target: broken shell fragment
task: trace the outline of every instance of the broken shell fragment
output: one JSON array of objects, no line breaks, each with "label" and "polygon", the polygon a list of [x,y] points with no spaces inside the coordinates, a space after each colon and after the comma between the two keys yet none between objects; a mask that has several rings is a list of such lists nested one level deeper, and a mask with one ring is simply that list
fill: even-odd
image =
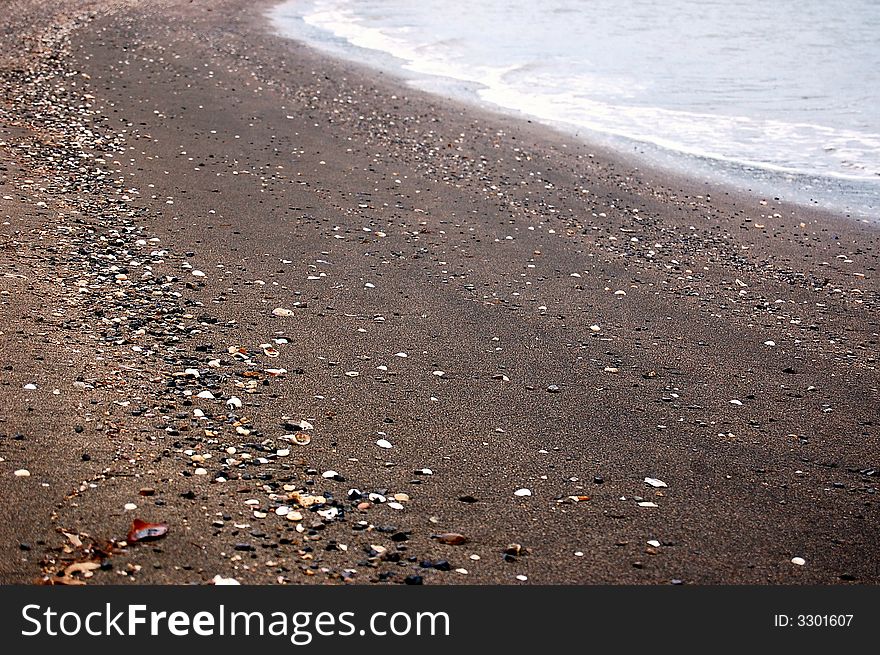
[{"label": "broken shell fragment", "polygon": [[240,585],[240,582],[233,578],[225,578],[218,574],[212,579],[212,583],[216,586],[220,586],[224,585],[233,586]]},{"label": "broken shell fragment", "polygon": [[301,432],[291,434],[283,435],[279,438],[282,440],[292,442],[298,445],[303,446],[308,445],[311,441],[311,436],[305,433]]}]

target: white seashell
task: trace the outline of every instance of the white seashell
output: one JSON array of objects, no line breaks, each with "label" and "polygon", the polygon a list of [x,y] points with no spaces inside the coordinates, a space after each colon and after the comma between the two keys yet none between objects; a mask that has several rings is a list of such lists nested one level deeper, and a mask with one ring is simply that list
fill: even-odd
[{"label": "white seashell", "polygon": [[236,585],[240,585],[240,582],[239,582],[233,578],[225,578],[218,574],[212,579],[212,583],[216,586],[220,586],[227,585],[231,586]]}]

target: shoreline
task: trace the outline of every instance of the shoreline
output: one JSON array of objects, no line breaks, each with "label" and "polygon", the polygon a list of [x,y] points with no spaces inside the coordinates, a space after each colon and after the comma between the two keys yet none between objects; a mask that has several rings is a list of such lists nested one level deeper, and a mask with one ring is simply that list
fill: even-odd
[{"label": "shoreline", "polygon": [[[446,77],[436,72],[416,72],[408,68],[410,62],[384,50],[376,50],[346,41],[345,45],[332,45],[312,32],[325,30],[310,25],[305,29],[295,27],[293,20],[280,10],[286,5],[282,2],[264,11],[269,32],[299,42],[314,51],[316,55],[334,58],[353,66],[366,75],[380,72],[407,90],[447,99],[455,105],[502,116],[523,123],[528,123],[558,133],[558,141],[572,139],[601,152],[603,157],[622,160],[634,167],[652,170],[657,176],[679,178],[687,185],[710,184],[720,190],[728,190],[747,197],[772,197],[787,204],[850,218],[879,227],[878,207],[870,204],[880,191],[877,179],[849,175],[823,174],[689,148],[668,143],[662,138],[641,139],[624,133],[594,129],[587,125],[542,117],[512,105],[497,104],[482,97],[480,90],[492,90],[485,83],[464,78]],[[346,39],[335,35],[333,39]]]},{"label": "shoreline", "polygon": [[[227,0],[207,6],[170,0],[149,6],[133,1],[60,3],[48,36],[23,63],[2,60],[0,205],[0,357],[7,363],[0,379],[0,583],[208,583],[216,574],[253,584],[329,582],[459,584],[705,583],[830,584],[878,582],[877,424],[878,228],[660,173],[540,126],[434,97],[269,32],[264,10],[274,3]],[[168,536],[151,544],[120,545],[135,517],[169,524]],[[15,39],[49,19],[34,1],[0,37]],[[104,564],[87,573],[64,573],[75,562]],[[465,545],[445,545],[436,534],[465,534]],[[311,437],[304,446],[283,437],[297,432]]]}]

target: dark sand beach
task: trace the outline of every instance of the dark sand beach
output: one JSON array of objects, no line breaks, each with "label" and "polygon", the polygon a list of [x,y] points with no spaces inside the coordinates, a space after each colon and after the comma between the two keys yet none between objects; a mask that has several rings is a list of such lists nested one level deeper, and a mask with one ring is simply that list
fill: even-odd
[{"label": "dark sand beach", "polygon": [[[880,236],[877,226],[673,176],[543,127],[424,94],[380,73],[329,58],[274,34],[263,13],[271,1],[15,1],[0,24],[0,583],[122,584],[210,583],[217,575],[244,583],[609,584],[847,584],[880,582],[880,378],[877,373]],[[168,535],[149,542],[125,543],[134,518],[168,524]]]}]

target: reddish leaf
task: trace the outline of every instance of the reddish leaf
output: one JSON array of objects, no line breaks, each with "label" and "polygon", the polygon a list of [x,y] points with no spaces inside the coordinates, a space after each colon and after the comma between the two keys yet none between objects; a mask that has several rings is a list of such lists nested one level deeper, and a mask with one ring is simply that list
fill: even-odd
[{"label": "reddish leaf", "polygon": [[163,523],[149,523],[136,518],[132,523],[132,525],[127,536],[127,541],[131,543],[161,538],[167,534],[168,530],[168,525]]}]

